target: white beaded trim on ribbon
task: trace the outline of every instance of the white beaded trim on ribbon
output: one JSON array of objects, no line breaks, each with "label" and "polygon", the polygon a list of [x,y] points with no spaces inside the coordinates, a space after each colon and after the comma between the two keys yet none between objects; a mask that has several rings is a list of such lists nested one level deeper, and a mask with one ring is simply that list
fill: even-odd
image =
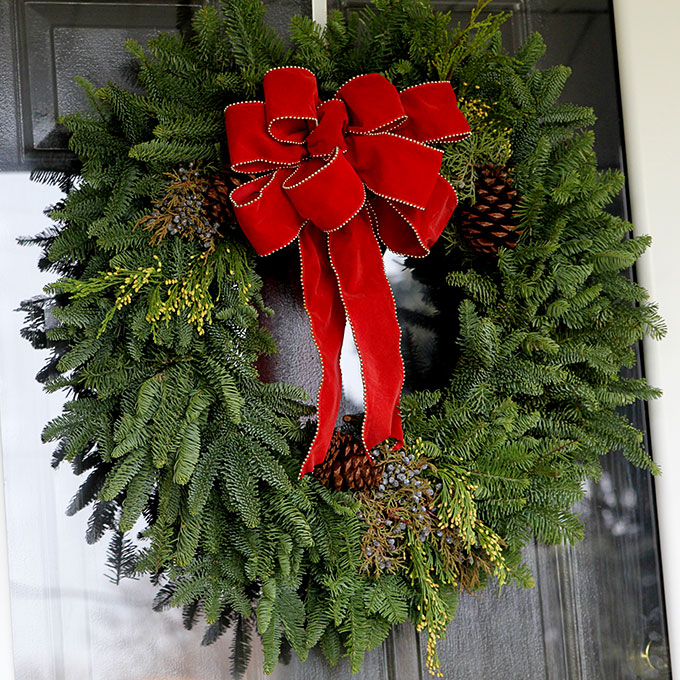
[{"label": "white beaded trim on ribbon", "polygon": [[[325,363],[314,330],[312,319],[308,308],[303,276],[302,248],[298,247],[300,263],[300,279],[303,301],[303,306],[305,310],[309,324],[311,336],[319,357],[321,368],[321,381],[320,386],[317,392],[316,404],[317,414],[317,426],[315,435],[310,445],[306,456],[300,468],[298,479],[302,479],[303,475],[303,471],[310,457],[315,444],[319,436],[320,429],[319,424],[319,418],[321,395],[321,389],[325,376]],[[324,460],[327,452],[324,453]]]},{"label": "white beaded trim on ribbon", "polygon": [[427,144],[439,143],[454,142],[460,141],[470,136],[473,134],[469,131],[467,132],[459,133],[442,137],[426,140]]},{"label": "white beaded trim on ribbon", "polygon": [[379,126],[379,127],[364,131],[362,131],[355,126],[348,126],[348,134],[360,136],[374,135],[391,133],[394,130],[398,129],[407,122],[408,117],[405,113],[404,115],[387,122]]},{"label": "white beaded trim on ribbon", "polygon": [[297,240],[302,230],[307,223],[309,223],[309,220],[305,220],[301,226],[292,238],[282,245],[260,256],[261,257],[268,257],[273,254],[282,250],[292,244],[296,240]]},{"label": "white beaded trim on ribbon", "polygon": [[280,143],[305,146],[305,141],[300,142],[283,139],[277,136],[272,132],[272,128],[275,123],[284,120],[298,120],[313,121],[318,124],[318,119],[313,117],[299,116],[279,116],[271,120],[267,126],[267,133],[274,139]]},{"label": "white beaded trim on ribbon", "polygon": [[[321,167],[311,174],[303,179],[290,185],[283,187],[287,189],[292,189],[298,187],[317,175],[328,167],[339,154],[339,147],[336,146],[333,152],[331,152],[331,156],[325,165]],[[301,162],[298,168],[297,166],[296,169],[289,177],[290,179],[302,166]],[[285,180],[283,184],[285,185]]]},{"label": "white beaded trim on ribbon", "polygon": [[271,177],[259,190],[259,195],[251,200],[244,203],[237,203],[233,198],[233,194],[237,191],[241,190],[243,187],[247,187],[263,178],[261,176],[233,188],[229,195],[230,199],[235,207],[243,208],[260,200],[262,193],[274,180],[279,170],[275,170],[271,172]]},{"label": "white beaded trim on ribbon", "polygon": [[443,152],[440,150],[430,146],[426,142],[414,139],[400,135],[398,132],[395,131],[391,132],[378,133],[388,135],[406,140],[424,147],[428,149],[433,150],[439,153],[443,156]]},{"label": "white beaded trim on ribbon", "polygon": [[264,106],[265,102],[264,101],[256,100],[245,100],[247,101],[242,101],[231,103],[224,107],[224,111],[225,113],[228,108],[235,106],[239,106],[247,104],[263,104]]},{"label": "white beaded trim on ribbon", "polygon": [[404,92],[421,87],[432,84],[450,84],[450,81],[439,80],[435,81],[429,81],[406,87],[399,92]]},{"label": "white beaded trim on ribbon", "polygon": [[316,75],[309,69],[305,67],[294,65],[290,66],[283,66],[273,67],[267,70],[264,75],[266,76],[270,72],[278,70],[301,70],[311,74],[316,80]]},{"label": "white beaded trim on ribbon", "polygon": [[245,169],[248,165],[256,163],[268,163],[272,165],[272,168],[265,170],[261,170],[251,173],[256,174],[261,176],[266,173],[275,172],[280,169],[287,169],[296,168],[300,165],[300,161],[287,163],[276,161],[272,161],[269,159],[258,158],[251,161],[237,163],[231,165],[231,169],[235,172],[239,172],[243,174],[248,174],[248,171]]},{"label": "white beaded trim on ribbon", "polygon": [[397,201],[418,210],[424,211],[426,207],[422,207],[409,202],[386,195],[376,191],[366,184],[367,186],[372,193],[384,199]]}]

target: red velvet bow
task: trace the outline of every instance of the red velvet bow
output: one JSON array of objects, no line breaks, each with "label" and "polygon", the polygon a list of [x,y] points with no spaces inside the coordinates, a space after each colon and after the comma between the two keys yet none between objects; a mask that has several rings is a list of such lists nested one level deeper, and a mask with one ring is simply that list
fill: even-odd
[{"label": "red velvet bow", "polygon": [[334,430],[341,396],[340,352],[347,318],[350,323],[362,365],[365,416],[361,435],[367,451],[388,438],[403,442],[399,402],[404,374],[396,312],[374,228],[385,245],[396,253],[424,257],[443,230],[458,201],[453,187],[439,174],[442,153],[426,143],[462,140],[471,131],[458,107],[450,82],[425,83],[399,92],[387,79],[376,73],[359,76],[344,84],[330,101],[320,101],[314,74],[304,68],[284,67],[269,71],[263,80],[265,102],[243,102],[226,107],[225,120],[229,151],[233,171],[262,175],[236,188],[231,195],[237,220],[259,255],[268,255],[299,238],[304,302],[322,364],[323,377],[317,400],[318,428],[300,476],[324,460]]}]

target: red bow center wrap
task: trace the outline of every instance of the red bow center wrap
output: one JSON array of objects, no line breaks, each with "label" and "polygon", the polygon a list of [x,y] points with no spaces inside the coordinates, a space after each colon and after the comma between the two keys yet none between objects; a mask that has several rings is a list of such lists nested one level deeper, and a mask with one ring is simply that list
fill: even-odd
[{"label": "red bow center wrap", "polygon": [[425,256],[443,230],[458,201],[453,187],[439,174],[442,154],[429,143],[460,140],[471,133],[449,82],[424,83],[399,92],[387,79],[376,73],[359,76],[344,84],[330,101],[320,101],[314,74],[304,68],[284,67],[269,71],[263,79],[264,100],[233,104],[224,109],[227,139],[233,171],[260,175],[236,188],[231,195],[237,220],[258,254],[266,256],[298,239],[305,306],[322,365],[323,376],[317,399],[318,429],[300,473],[301,477],[325,459],[337,418],[341,394],[340,354],[346,320],[350,323],[361,362],[365,413],[361,438],[367,451],[389,438],[404,442],[399,404],[404,375],[396,310],[376,234],[392,252],[418,257]]}]

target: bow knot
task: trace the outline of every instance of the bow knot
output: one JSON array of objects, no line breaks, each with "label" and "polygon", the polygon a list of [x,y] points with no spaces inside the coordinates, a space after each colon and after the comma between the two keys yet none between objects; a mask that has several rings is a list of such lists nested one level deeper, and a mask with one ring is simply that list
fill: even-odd
[{"label": "bow knot", "polygon": [[335,99],[322,103],[318,110],[318,123],[309,133],[305,141],[308,153],[313,156],[328,156],[337,148],[342,152],[346,151],[345,137],[349,134],[348,127],[349,120],[346,108],[341,101]]},{"label": "bow knot", "polygon": [[351,324],[362,365],[365,415],[362,435],[367,451],[388,438],[403,439],[398,405],[403,379],[403,363],[399,351],[400,330],[375,231],[386,246],[397,253],[420,257],[426,255],[443,230],[457,202],[455,190],[439,173],[443,154],[430,143],[460,140],[469,134],[469,127],[458,107],[450,82],[425,83],[399,92],[386,78],[376,73],[359,76],[345,83],[328,102],[319,99],[315,75],[302,67],[284,67],[269,71],[263,79],[264,102],[243,102],[225,108],[225,122],[232,170],[260,175],[235,189],[231,195],[237,220],[258,254],[267,255],[299,239],[303,292],[313,334],[322,361],[323,378],[318,397],[318,424],[316,436],[300,474],[305,474],[324,459],[335,424],[341,393],[339,360],[346,317]]}]

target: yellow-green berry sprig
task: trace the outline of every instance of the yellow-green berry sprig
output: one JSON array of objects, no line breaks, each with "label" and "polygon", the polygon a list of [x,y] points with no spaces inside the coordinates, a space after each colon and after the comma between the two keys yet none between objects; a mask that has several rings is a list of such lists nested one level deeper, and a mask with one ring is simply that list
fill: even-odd
[{"label": "yellow-green berry sprig", "polygon": [[439,467],[437,471],[442,485],[438,499],[437,510],[441,524],[457,533],[462,541],[466,553],[470,561],[481,566],[488,574],[491,570],[501,586],[507,581],[508,569],[503,552],[504,540],[479,519],[474,495],[477,487],[471,480],[472,475],[469,471],[457,466]]},{"label": "yellow-green berry sprig", "polygon": [[114,295],[113,304],[107,312],[98,330],[98,336],[103,333],[116,313],[132,303],[136,296],[147,294],[147,307],[146,320],[151,326],[153,338],[158,340],[159,323],[169,323],[173,317],[183,315],[200,335],[204,335],[206,326],[212,324],[215,303],[210,288],[216,277],[223,279],[236,290],[242,302],[249,304],[251,299],[253,284],[249,281],[244,252],[238,248],[232,249],[221,243],[219,249],[191,255],[186,273],[178,277],[171,277],[165,274],[161,260],[158,255],[153,255],[153,264],[135,269],[117,267],[86,280],[62,279],[51,285],[48,290],[70,293],[72,300],[96,299],[110,292]]},{"label": "yellow-green berry sprig", "polygon": [[214,304],[209,288],[214,278],[214,271],[208,259],[203,256],[193,255],[190,260],[189,268],[186,275],[180,278],[169,278],[164,280],[161,285],[157,285],[150,297],[146,319],[151,325],[155,338],[157,330],[157,323],[162,322],[169,323],[173,317],[182,313],[186,313],[187,321],[195,327],[199,335],[204,335],[206,325],[212,324],[212,312]]},{"label": "yellow-green berry sprig", "polygon": [[409,544],[410,567],[409,572],[412,586],[417,589],[418,595],[416,607],[417,614],[416,627],[417,632],[427,631],[426,654],[426,663],[429,673],[438,677],[443,677],[440,668],[440,663],[437,651],[437,641],[445,636],[447,626],[453,615],[446,602],[441,595],[441,585],[434,580],[432,564],[425,546],[415,537],[411,534]]},{"label": "yellow-green berry sprig", "polygon": [[134,296],[139,293],[148,285],[156,285],[162,281],[162,265],[158,256],[154,256],[154,262],[148,266],[135,269],[116,267],[112,270],[107,272],[102,272],[97,276],[84,280],[80,280],[64,278],[45,288],[47,292],[59,291],[69,293],[72,300],[84,300],[90,298],[98,298],[113,289],[115,293],[115,298],[113,304],[104,317],[98,331],[98,336],[103,333],[116,313],[132,302]]}]

